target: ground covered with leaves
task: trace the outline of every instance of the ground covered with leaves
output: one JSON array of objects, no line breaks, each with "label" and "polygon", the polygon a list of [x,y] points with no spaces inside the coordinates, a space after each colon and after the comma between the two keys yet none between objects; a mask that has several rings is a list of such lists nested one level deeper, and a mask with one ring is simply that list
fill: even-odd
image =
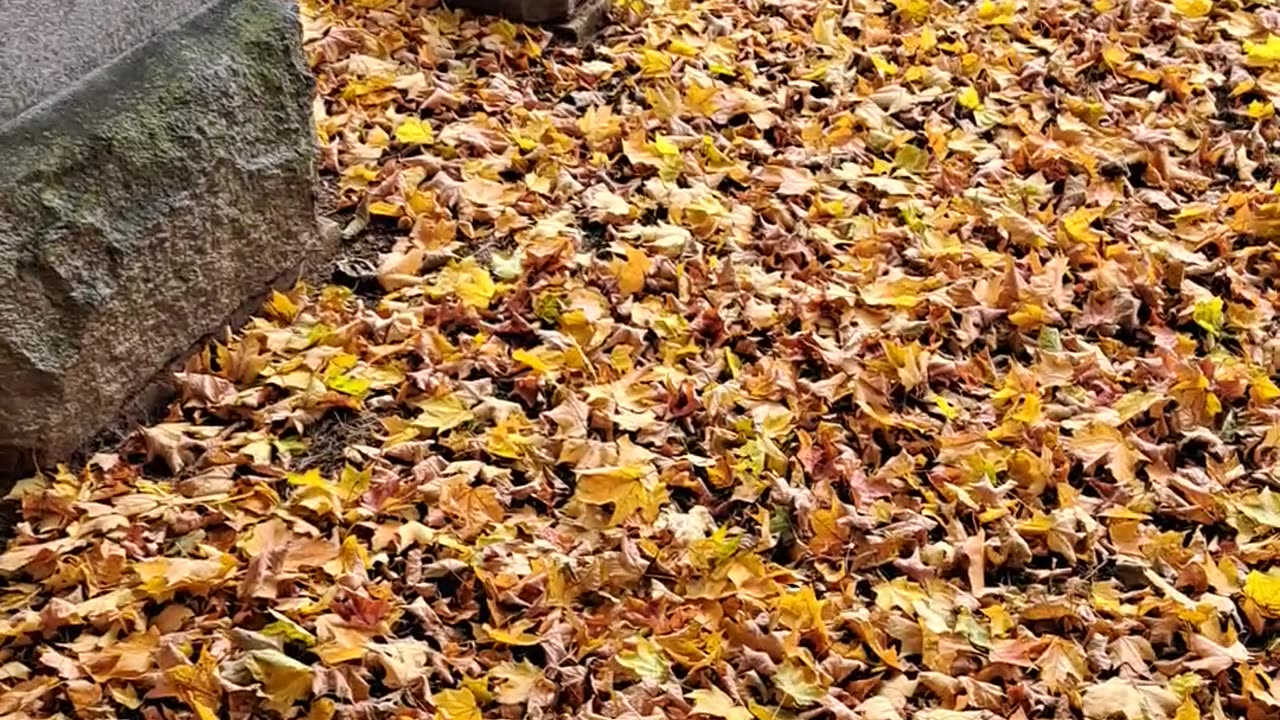
[{"label": "ground covered with leaves", "polygon": [[588,48],[568,47],[545,31],[444,9],[427,0],[309,1],[302,7],[325,167],[349,235],[392,237],[395,245],[366,269],[344,265],[347,284],[278,294],[243,331],[189,361],[169,416],[117,450],[19,484],[21,520],[0,564],[0,716],[48,718],[666,718],[891,720],[1268,718],[1280,713],[1280,573],[1280,327],[1277,285],[1280,12],[1249,0],[893,0],[633,0],[614,6],[614,23]]}]

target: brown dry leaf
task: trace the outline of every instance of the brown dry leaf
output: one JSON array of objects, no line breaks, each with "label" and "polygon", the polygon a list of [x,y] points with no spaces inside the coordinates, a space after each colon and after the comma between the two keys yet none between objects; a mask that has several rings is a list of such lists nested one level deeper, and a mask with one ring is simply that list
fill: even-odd
[{"label": "brown dry leaf", "polygon": [[1093,423],[1075,432],[1070,439],[1070,449],[1087,465],[1093,465],[1104,462],[1116,479],[1124,483],[1132,483],[1136,481],[1137,453],[1130,445],[1121,432],[1114,428],[1100,423]]},{"label": "brown dry leaf", "polygon": [[1172,692],[1153,683],[1139,683],[1119,678],[1114,678],[1089,687],[1083,692],[1082,705],[1085,717],[1091,720],[1108,720],[1112,718],[1122,717],[1126,720],[1167,720],[1173,717],[1179,706],[1181,700]]}]

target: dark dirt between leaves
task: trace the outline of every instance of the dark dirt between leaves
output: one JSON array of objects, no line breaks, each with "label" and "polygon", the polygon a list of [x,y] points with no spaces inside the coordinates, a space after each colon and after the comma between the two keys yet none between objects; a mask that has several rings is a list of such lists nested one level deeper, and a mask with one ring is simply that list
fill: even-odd
[{"label": "dark dirt between leaves", "polygon": [[350,412],[344,409],[327,412],[314,426],[308,428],[305,438],[306,449],[295,458],[297,472],[304,472],[312,468],[319,469],[323,474],[333,475],[341,471],[344,465],[353,463],[346,450],[355,446],[378,443],[377,435],[381,428],[377,416]]}]

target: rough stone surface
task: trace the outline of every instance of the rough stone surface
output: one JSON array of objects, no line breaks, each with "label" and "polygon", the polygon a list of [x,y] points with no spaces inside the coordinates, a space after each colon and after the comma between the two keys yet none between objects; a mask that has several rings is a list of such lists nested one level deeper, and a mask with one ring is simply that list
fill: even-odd
[{"label": "rough stone surface", "polygon": [[[302,61],[296,8],[290,0],[219,0],[182,18],[53,97],[0,126],[0,418],[0,476],[17,464],[44,463],[67,456],[92,435],[113,422],[162,369],[300,262],[329,252],[314,223],[314,135],[310,119],[311,80]],[[0,0],[0,27],[17,26],[47,0]],[[57,0],[78,7],[140,6],[127,0]],[[18,71],[0,62],[0,79]]]},{"label": "rough stone surface", "polygon": [[573,16],[579,6],[585,4],[584,0],[453,0],[449,5],[468,9],[478,12],[505,16],[513,20],[526,23],[538,23],[565,20]]},{"label": "rough stone surface", "polygon": [[0,124],[29,107],[45,100],[111,59],[148,40],[168,25],[202,8],[209,0],[0,0],[0,67],[6,70],[0,77]]},{"label": "rough stone surface", "polygon": [[556,34],[574,43],[583,44],[591,40],[605,23],[608,17],[609,0],[581,0],[571,15],[554,25],[553,30]]}]

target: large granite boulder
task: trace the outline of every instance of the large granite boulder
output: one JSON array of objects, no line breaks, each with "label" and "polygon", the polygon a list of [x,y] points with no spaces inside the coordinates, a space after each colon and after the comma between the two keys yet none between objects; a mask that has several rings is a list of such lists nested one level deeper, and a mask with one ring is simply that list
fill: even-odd
[{"label": "large granite boulder", "polygon": [[302,59],[296,5],[290,0],[18,0],[0,3],[0,475],[63,458],[138,402],[139,395],[175,359],[298,268],[300,262],[330,250],[316,227],[314,203],[314,134],[310,117],[312,82]]}]

